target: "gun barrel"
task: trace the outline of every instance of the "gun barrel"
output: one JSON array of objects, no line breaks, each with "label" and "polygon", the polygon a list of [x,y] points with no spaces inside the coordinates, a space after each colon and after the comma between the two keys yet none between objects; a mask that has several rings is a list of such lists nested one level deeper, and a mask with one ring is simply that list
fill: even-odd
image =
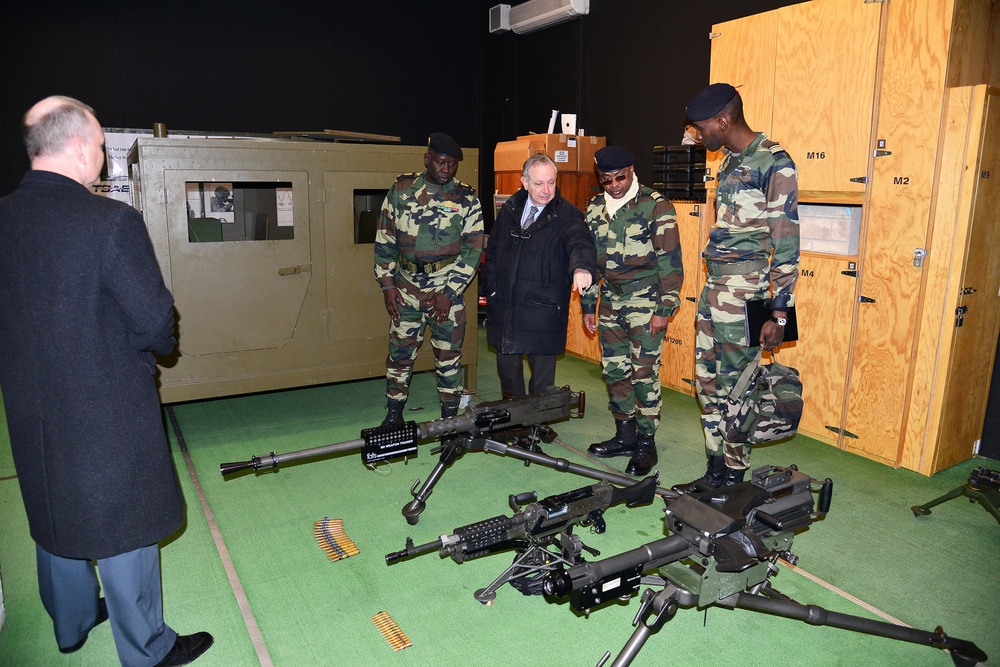
[{"label": "gun barrel", "polygon": [[673,535],[640,546],[634,549],[597,561],[583,563],[558,573],[545,580],[543,586],[545,593],[551,596],[562,597],[572,592],[619,575],[624,572],[640,567],[644,570],[652,569],[683,558],[694,552],[694,545],[681,535]]},{"label": "gun barrel", "polygon": [[220,465],[220,471],[223,476],[242,470],[251,468],[258,470],[269,468],[276,468],[280,464],[302,459],[316,458],[326,455],[346,452],[359,451],[364,447],[365,443],[363,439],[354,440],[281,454],[272,453],[263,457],[254,456],[247,463],[224,463]]},{"label": "gun barrel", "polygon": [[408,546],[402,550],[390,553],[385,555],[386,564],[391,565],[398,561],[418,556],[440,549],[443,539],[439,539],[428,543],[417,546],[412,546],[412,542],[408,539]]}]

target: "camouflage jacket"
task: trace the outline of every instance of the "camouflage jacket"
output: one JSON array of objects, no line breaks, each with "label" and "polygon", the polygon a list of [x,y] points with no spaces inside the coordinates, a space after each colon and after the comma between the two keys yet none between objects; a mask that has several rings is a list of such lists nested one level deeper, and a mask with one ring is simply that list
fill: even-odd
[{"label": "camouflage jacket", "polygon": [[718,173],[717,218],[702,256],[708,261],[733,262],[760,259],[770,260],[770,279],[773,308],[780,309],[794,304],[794,287],[798,276],[799,260],[799,228],[797,206],[797,173],[793,161],[778,143],[768,140],[762,132],[738,155],[730,154],[723,161]]},{"label": "camouflage jacket", "polygon": [[[656,276],[658,288],[658,299],[654,315],[672,316],[679,306],[679,291],[683,281],[681,250],[675,208],[655,190],[640,185],[638,194],[617,211],[613,219],[608,218],[605,203],[606,194],[599,194],[588,203],[586,219],[596,242],[598,271],[604,281],[614,283],[630,282]],[[581,295],[581,306],[585,314],[595,313],[599,287],[595,284]]]},{"label": "camouflage jacket", "polygon": [[483,244],[483,220],[480,202],[472,187],[454,178],[433,195],[427,192],[425,174],[410,173],[399,176],[387,194],[379,214],[374,254],[374,272],[381,287],[395,286],[400,279],[413,284],[415,275],[399,264],[400,257],[410,263],[431,263],[452,259],[451,263],[429,274],[416,285],[421,290],[433,289],[443,291],[454,300],[455,296],[461,294],[474,277],[481,260]]}]

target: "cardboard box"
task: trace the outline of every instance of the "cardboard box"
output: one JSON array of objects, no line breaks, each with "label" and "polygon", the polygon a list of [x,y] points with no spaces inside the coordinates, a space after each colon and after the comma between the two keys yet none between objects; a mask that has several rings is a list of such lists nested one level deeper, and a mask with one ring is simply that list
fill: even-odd
[{"label": "cardboard box", "polygon": [[595,155],[596,151],[606,146],[607,142],[606,137],[598,136],[577,136],[577,142],[578,164],[577,171],[582,172],[593,172],[595,168]]},{"label": "cardboard box", "polygon": [[518,137],[516,141],[498,142],[494,154],[494,171],[521,171],[524,161],[533,154],[544,153],[550,157],[560,171],[576,171],[578,165],[577,146],[578,137],[574,135],[558,134],[538,134]]}]

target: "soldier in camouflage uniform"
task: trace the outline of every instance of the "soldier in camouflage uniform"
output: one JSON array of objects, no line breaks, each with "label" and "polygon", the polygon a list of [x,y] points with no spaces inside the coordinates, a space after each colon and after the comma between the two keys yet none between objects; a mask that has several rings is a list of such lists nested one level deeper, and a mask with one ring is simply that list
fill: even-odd
[{"label": "soldier in camouflage uniform", "polygon": [[400,175],[387,194],[380,212],[374,253],[376,278],[383,292],[386,309],[391,318],[387,362],[387,414],[382,426],[401,426],[414,362],[427,327],[430,331],[442,417],[456,416],[463,388],[461,382],[461,352],[466,330],[466,310],[463,293],[475,274],[481,259],[483,244],[483,223],[481,205],[472,187],[453,178],[463,154],[457,142],[445,133],[433,133],[424,156],[425,172]]},{"label": "soldier in camouflage uniform", "polygon": [[[772,350],[782,343],[788,308],[793,307],[799,260],[799,229],[797,209],[797,174],[793,161],[780,145],[748,127],[739,93],[729,84],[719,83],[708,86],[691,101],[686,110],[707,150],[727,150],[717,176],[716,219],[703,254],[707,271],[707,281],[700,298],[696,320],[696,377],[709,465],[704,476],[690,483],[672,487],[679,492],[697,491],[699,485],[716,488],[742,482],[749,466],[750,444],[725,442],[720,432],[721,409],[742,369],[756,356],[760,349]],[[773,317],[762,326],[760,348],[748,346],[744,305],[748,300],[769,298]]]},{"label": "soldier in camouflage uniform", "polygon": [[589,202],[586,217],[595,241],[598,271],[604,282],[592,286],[581,295],[584,327],[591,333],[599,330],[603,374],[610,398],[609,407],[615,418],[616,432],[610,439],[590,446],[587,452],[596,457],[630,456],[626,472],[637,476],[647,474],[658,459],[654,439],[662,406],[659,370],[663,342],[669,318],[679,307],[679,291],[683,281],[680,243],[674,206],[655,191],[640,185],[634,174],[634,156],[625,148],[609,146],[596,152],[598,179],[605,191]]}]

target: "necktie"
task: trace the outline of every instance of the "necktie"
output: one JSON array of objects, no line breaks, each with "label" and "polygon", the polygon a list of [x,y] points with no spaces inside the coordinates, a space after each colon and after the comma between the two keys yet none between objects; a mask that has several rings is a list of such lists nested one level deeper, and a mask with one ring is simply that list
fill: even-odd
[{"label": "necktie", "polygon": [[523,224],[522,229],[526,229],[532,225],[539,210],[537,206],[530,206],[529,213]]}]

